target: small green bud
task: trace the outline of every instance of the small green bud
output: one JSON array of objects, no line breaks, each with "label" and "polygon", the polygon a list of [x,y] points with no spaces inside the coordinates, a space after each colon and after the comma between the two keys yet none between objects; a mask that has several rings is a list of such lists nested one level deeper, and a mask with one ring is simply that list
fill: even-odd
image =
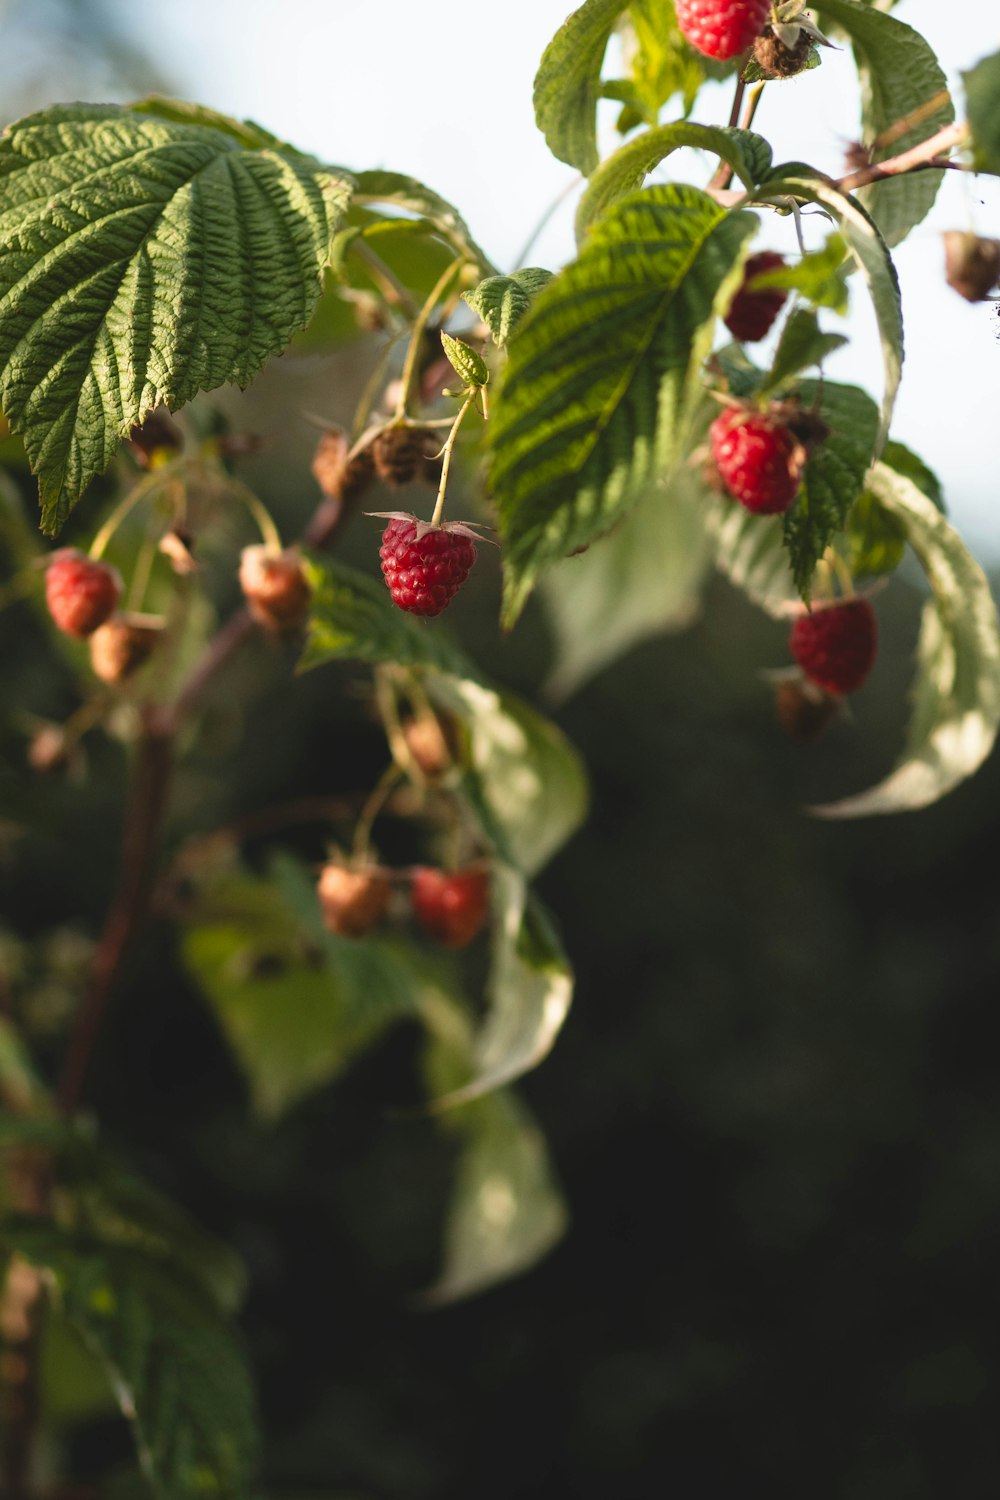
[{"label": "small green bud", "polygon": [[488,383],[490,376],[489,369],[480,355],[467,344],[442,331],[441,337],[444,351],[453,368],[463,381],[467,387],[482,388]]}]

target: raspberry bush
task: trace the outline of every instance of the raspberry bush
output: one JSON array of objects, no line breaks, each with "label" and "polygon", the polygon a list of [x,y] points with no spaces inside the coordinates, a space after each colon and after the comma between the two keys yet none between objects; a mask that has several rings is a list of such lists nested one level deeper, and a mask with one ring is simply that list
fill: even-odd
[{"label": "raspberry bush", "polygon": [[[945,170],[1000,174],[1000,59],[982,60],[953,100],[929,39],[864,0],[641,0],[584,0],[545,49],[534,86],[537,123],[554,155],[579,174],[576,255],[563,267],[495,267],[454,206],[419,181],[385,169],[329,166],[249,123],[182,100],[55,104],[9,125],[0,142],[0,373],[3,601],[66,675],[72,703],[23,718],[22,771],[57,796],[87,781],[87,747],[124,742],[130,759],[117,877],[68,1009],[40,1045],[11,1005],[0,1018],[8,1359],[3,1494],[28,1495],[54,1450],[39,1442],[38,1364],[49,1326],[72,1329],[133,1427],[145,1482],[166,1500],[259,1495],[252,1379],[232,1321],[246,1281],[241,1264],[117,1156],[100,1126],[92,1063],[117,1020],[133,953],[155,917],[240,1073],[257,1128],[272,1127],[392,1031],[420,1034],[422,1107],[433,1111],[452,1184],[433,1304],[477,1292],[539,1261],[565,1230],[565,1204],[537,1126],[514,1086],[551,1051],[571,1004],[573,969],[534,882],[586,819],[588,791],[582,760],[556,722],[472,661],[465,603],[499,583],[502,631],[514,629],[534,594],[550,625],[549,708],[645,638],[688,622],[717,573],[773,621],[779,723],[804,745],[838,721],[846,745],[866,731],[838,715],[841,697],[881,685],[873,594],[908,557],[927,577],[908,733],[898,764],[874,785],[817,809],[831,819],[908,812],[937,802],[983,765],[1000,725],[1000,636],[988,582],[949,521],[935,476],[892,435],[905,332],[892,251],[926,218]],[[356,784],[317,800],[294,783],[278,807],[235,806],[222,829],[205,828],[198,804],[199,755],[253,761],[232,698],[244,663],[260,674],[319,676],[373,732]],[[236,395],[284,351],[346,348],[357,339],[372,356],[352,406],[296,415],[319,426],[311,468],[312,512],[280,527],[251,481],[267,444]],[[762,95],[793,76],[807,110],[810,78],[829,45],[852,50],[865,105],[841,176],[778,161],[754,121]],[[870,303],[881,341],[880,379],[872,392],[831,379],[825,364],[846,339],[833,322],[853,301]],[[948,236],[947,278],[972,302],[996,291],[999,242],[975,228]],[[670,180],[671,156],[686,147],[711,159],[698,182]],[[620,142],[602,155],[597,102],[617,100]],[[260,736],[278,751],[289,741],[288,715],[268,712]],[[792,218],[798,253],[771,250],[778,220]],[[727,121],[703,83],[723,79],[732,94]],[[330,764],[356,764],[332,742]]]}]

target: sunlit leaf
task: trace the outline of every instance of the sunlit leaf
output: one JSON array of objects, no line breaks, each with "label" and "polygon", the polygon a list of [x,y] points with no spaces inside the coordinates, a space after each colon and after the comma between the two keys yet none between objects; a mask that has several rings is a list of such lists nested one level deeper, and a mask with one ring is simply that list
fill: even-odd
[{"label": "sunlit leaf", "polygon": [[907,478],[878,463],[867,485],[886,511],[899,522],[927,574],[933,595],[924,608],[917,653],[917,673],[906,750],[898,766],[885,780],[867,792],[813,810],[824,817],[852,817],[891,813],[922,807],[939,799],[976,771],[993,748],[1000,720],[1000,637],[996,609],[987,578],[958,535],[931,500]]},{"label": "sunlit leaf", "polygon": [[124,436],[158,404],[174,408],[228,381],[246,385],[307,321],[319,298],[321,273],[351,192],[350,179],[297,152],[286,151],[257,127],[227,128],[179,118],[171,105],[158,114],[108,105],[55,106],[11,125],[0,141],[0,401],[13,429],[20,432],[39,484],[44,530],[57,532],[90,480],[106,468]]},{"label": "sunlit leaf", "polygon": [[505,276],[493,276],[481,282],[473,290],[463,293],[463,298],[488,327],[495,343],[500,347],[505,347],[516,326],[528,309],[535,294],[551,280],[552,273],[540,267],[528,267]]},{"label": "sunlit leaf", "polygon": [[592,171],[598,160],[596,137],[596,108],[600,90],[600,75],[605,52],[616,19],[625,8],[625,0],[587,0],[568,17],[545,50],[534,83],[534,104],[536,121],[554,155],[586,174]]}]

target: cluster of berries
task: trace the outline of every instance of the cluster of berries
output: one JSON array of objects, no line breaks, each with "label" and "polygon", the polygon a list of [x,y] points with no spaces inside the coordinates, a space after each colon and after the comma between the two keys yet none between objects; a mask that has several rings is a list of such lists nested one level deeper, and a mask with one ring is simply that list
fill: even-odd
[{"label": "cluster of berries", "polygon": [[770,0],[674,0],[679,30],[694,48],[711,59],[725,61],[753,49],[754,60],[767,76],[789,78],[806,67],[811,49],[815,43],[830,45],[803,12],[804,3],[784,3],[774,9]]},{"label": "cluster of berries", "polygon": [[122,578],[114,567],[87,557],[75,549],[65,548],[52,555],[46,570],[46,601],[51,617],[63,632],[75,638],[89,640],[91,663],[96,675],[108,683],[119,682],[129,677],[148,659],[156,644],[163,623],[154,617],[119,611],[123,590]]},{"label": "cluster of berries", "polygon": [[[481,865],[472,865],[450,872],[427,866],[417,867],[408,874],[410,907],[421,928],[440,946],[458,950],[471,944],[483,927],[489,912],[489,879]],[[326,929],[341,937],[358,938],[367,935],[381,922],[388,908],[393,886],[392,873],[372,863],[356,868],[333,860],[322,868],[317,889]]]}]

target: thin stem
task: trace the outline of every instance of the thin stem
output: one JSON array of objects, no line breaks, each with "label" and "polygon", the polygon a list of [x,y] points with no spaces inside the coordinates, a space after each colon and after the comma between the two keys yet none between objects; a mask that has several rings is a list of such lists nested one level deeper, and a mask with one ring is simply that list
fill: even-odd
[{"label": "thin stem", "polygon": [[397,420],[405,416],[417,375],[420,347],[425,330],[435,309],[452,280],[461,270],[467,262],[465,256],[459,255],[444,271],[435,285],[413,323],[401,380],[401,389],[396,411]]},{"label": "thin stem", "polygon": [[222,477],[222,488],[228,493],[241,502],[252,516],[261,534],[262,540],[270,552],[279,554],[284,550],[280,533],[269,511],[253,490],[236,477],[225,473]]},{"label": "thin stem", "polygon": [[566,199],[581,183],[583,179],[575,175],[559,192],[547,207],[533,228],[512,264],[512,271],[523,268],[537,241],[553,216]]},{"label": "thin stem", "polygon": [[950,96],[947,89],[942,89],[928,99],[908,114],[887,127],[871,144],[870,150],[874,151],[892,144],[939,110],[949,104]]},{"label": "thin stem", "polygon": [[122,499],[96,534],[89,550],[89,557],[95,561],[100,559],[118,528],[135,506],[167,484],[190,464],[190,460],[181,458],[159,468],[138,482]]},{"label": "thin stem", "polygon": [[953,164],[946,160],[937,160],[942,154],[963,144],[968,136],[968,125],[964,122],[956,122],[944,127],[926,140],[895,157],[857,170],[838,180],[837,186],[844,192],[850,192],[867,184],[919,170],[943,168]]},{"label": "thin stem", "polygon": [[433,528],[441,524],[452,454],[460,426],[469,408],[475,403],[478,393],[478,389],[470,392],[455,419],[442,451],[442,469],[435,506],[430,523]]},{"label": "thin stem", "polygon": [[749,53],[745,53],[742,57],[737,60],[737,71],[736,86],[730,112],[728,123],[729,128],[735,128],[738,124],[743,98],[746,88],[746,84],[743,73]]},{"label": "thin stem", "polygon": [[388,363],[394,349],[403,335],[399,332],[387,340],[380,352],[356,410],[352,427],[352,436],[356,438],[366,429],[379,389],[384,384]]},{"label": "thin stem", "polygon": [[150,538],[146,538],[139,552],[129,584],[126,606],[127,610],[138,611],[143,602],[158,548],[156,543]]},{"label": "thin stem", "polygon": [[368,855],[372,828],[376,818],[384,806],[391,792],[404,774],[402,767],[394,760],[388,765],[363,806],[356,827],[352,847],[352,855],[354,860],[359,863],[363,862]]},{"label": "thin stem", "polygon": [[[746,130],[750,128],[764,88],[765,81],[760,81],[749,88],[740,128]],[[725,161],[721,160],[706,189],[713,195],[728,190],[734,174],[733,168]],[[734,127],[737,122],[746,87],[742,79],[742,63],[729,120],[730,127]]]},{"label": "thin stem", "polygon": [[357,238],[351,242],[350,251],[362,262],[380,289],[386,301],[404,313],[408,320],[414,320],[419,314],[419,307],[408,290],[385,263],[362,238]]}]

